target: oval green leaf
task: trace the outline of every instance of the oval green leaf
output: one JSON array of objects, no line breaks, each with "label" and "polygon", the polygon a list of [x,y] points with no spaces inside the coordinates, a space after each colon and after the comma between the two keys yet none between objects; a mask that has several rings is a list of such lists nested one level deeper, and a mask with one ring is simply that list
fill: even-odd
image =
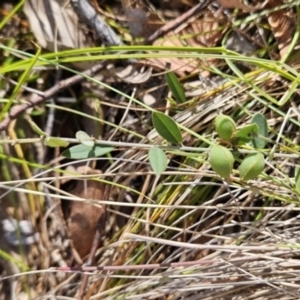
[{"label": "oval green leaf", "polygon": [[86,132],[82,131],[78,131],[76,134],[76,138],[78,139],[81,144],[91,147],[93,147],[95,143],[94,142],[91,138]]},{"label": "oval green leaf", "polygon": [[68,142],[61,138],[57,137],[47,137],[44,142],[46,146],[53,147],[66,147],[70,144]]},{"label": "oval green leaf", "polygon": [[234,143],[237,145],[243,145],[253,140],[254,137],[257,136],[258,132],[258,128],[257,124],[250,124],[245,126],[239,130],[237,132],[234,136]]},{"label": "oval green leaf", "polygon": [[231,117],[223,115],[218,115],[215,119],[215,129],[221,139],[228,141],[230,141],[233,135],[236,131],[236,125],[234,121]]},{"label": "oval green leaf", "polygon": [[239,168],[240,174],[241,179],[245,181],[249,180],[254,179],[261,174],[261,173],[264,169],[265,165],[265,162],[264,157],[262,153],[254,153],[256,154],[251,154],[247,156],[246,157],[242,162]]},{"label": "oval green leaf", "polygon": [[267,142],[268,132],[268,127],[266,119],[261,113],[257,113],[253,116],[251,124],[256,124],[258,127],[258,136],[254,137],[254,138],[252,141],[253,147],[257,148],[258,149],[262,149],[266,146]]},{"label": "oval green leaf", "polygon": [[148,155],[151,167],[156,174],[156,175],[160,175],[161,173],[165,171],[168,163],[168,159],[164,151],[159,148],[155,146],[149,150],[149,151]]},{"label": "oval green leaf", "polygon": [[63,151],[61,155],[67,158],[74,159],[83,159],[97,157],[101,156],[110,152],[115,148],[111,147],[105,147],[97,146],[97,145],[93,147],[87,146],[83,144],[79,144],[79,145],[74,146],[64,151]]},{"label": "oval green leaf", "polygon": [[186,102],[186,98],[185,93],[183,87],[180,82],[176,76],[173,72],[170,71],[166,73],[165,76],[168,86],[172,93],[177,103],[182,103]]},{"label": "oval green leaf", "polygon": [[163,137],[166,140],[171,143],[175,143],[176,144],[181,143],[182,139],[181,133],[176,123],[168,116],[163,113],[159,112],[153,112],[152,115],[152,122],[154,127],[157,131],[159,135]]},{"label": "oval green leaf", "polygon": [[222,146],[218,145],[213,145],[211,148],[209,157],[209,161],[213,170],[219,175],[222,177],[227,178],[225,179],[229,178],[233,168],[234,158],[231,152],[226,148]]}]

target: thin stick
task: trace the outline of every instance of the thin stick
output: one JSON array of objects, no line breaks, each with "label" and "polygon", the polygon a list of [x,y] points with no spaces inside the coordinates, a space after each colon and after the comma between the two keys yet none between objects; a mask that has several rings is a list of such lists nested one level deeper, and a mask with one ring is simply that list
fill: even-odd
[{"label": "thin stick", "polygon": [[106,22],[97,14],[92,6],[85,0],[71,0],[71,2],[78,14],[83,20],[86,24],[90,26],[96,33],[97,37],[106,45],[110,46],[115,45],[121,45],[123,44],[119,37],[116,34]]},{"label": "thin stick", "polygon": [[155,40],[171,31],[175,29],[186,21],[190,18],[195,15],[208,6],[211,2],[211,0],[204,0],[204,1],[196,5],[188,11],[177,18],[173,21],[163,26],[156,31],[149,37],[145,40],[145,44],[152,44]]},{"label": "thin stick", "polygon": [[94,66],[81,74],[75,75],[67,79],[61,81],[56,84],[51,88],[46,91],[43,95],[33,95],[31,99],[27,103],[13,106],[7,117],[3,119],[0,123],[0,130],[7,130],[8,127],[11,121],[17,118],[20,114],[24,113],[27,109],[31,108],[43,102],[69,87],[74,85],[84,80],[84,75],[91,77],[101,70],[106,66],[106,63],[101,63]]}]

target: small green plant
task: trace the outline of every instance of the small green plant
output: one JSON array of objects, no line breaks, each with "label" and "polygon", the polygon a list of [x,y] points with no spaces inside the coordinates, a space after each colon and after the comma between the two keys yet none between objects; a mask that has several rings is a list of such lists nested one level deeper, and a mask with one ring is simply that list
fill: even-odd
[{"label": "small green plant", "polygon": [[[247,143],[257,149],[260,148],[264,148],[266,144],[266,138],[268,134],[267,122],[262,114],[256,114],[252,119],[251,124],[246,125],[238,130],[236,129],[236,125],[234,121],[230,116],[220,115],[215,118],[215,129],[220,139],[229,142],[234,146],[241,146],[247,144]],[[233,165],[233,154],[226,148],[222,146],[218,146],[218,151],[215,150],[217,146],[213,145],[211,149],[210,156],[210,163],[213,170],[219,175],[225,178],[229,177],[232,170],[227,167]],[[239,168],[240,176],[243,181],[254,179],[261,174],[265,166],[265,163],[263,154],[257,151],[245,157],[241,162]],[[227,151],[230,152],[231,156],[228,155]],[[224,159],[224,162],[219,162]],[[230,173],[228,173],[230,169]]]},{"label": "small green plant", "polygon": [[[225,179],[229,179],[232,173],[235,160],[239,161],[240,165],[239,167],[240,177],[243,181],[254,179],[260,175],[265,166],[264,155],[257,150],[243,158],[240,163],[239,155],[234,154],[236,147],[246,145],[251,146],[255,149],[261,149],[265,147],[268,133],[267,123],[263,114],[255,114],[252,119],[251,124],[247,124],[238,129],[235,122],[231,117],[224,115],[218,115],[214,121],[216,131],[220,140],[216,143],[213,143],[209,151],[209,163],[214,172]],[[180,144],[182,140],[182,136],[176,123],[168,116],[160,112],[153,112],[152,117],[153,125],[159,135],[163,137],[167,142]],[[160,174],[167,168],[167,159],[165,153],[157,147],[153,147],[149,152],[149,160],[152,168],[156,174]],[[231,149],[219,144],[225,142],[231,146]]]}]

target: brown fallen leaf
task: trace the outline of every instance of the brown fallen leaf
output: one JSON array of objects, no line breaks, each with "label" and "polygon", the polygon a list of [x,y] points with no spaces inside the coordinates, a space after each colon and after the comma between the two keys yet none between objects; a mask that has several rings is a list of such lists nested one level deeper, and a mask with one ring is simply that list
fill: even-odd
[{"label": "brown fallen leaf", "polygon": [[[68,222],[69,235],[73,243],[74,247],[80,256],[82,258],[86,256],[91,249],[99,217],[105,212],[105,206],[97,206],[91,203],[83,201],[70,201],[67,214]],[[104,185],[98,181],[90,180],[78,180],[75,187],[70,191],[74,196],[92,200],[101,200],[104,192]],[[77,168],[77,172],[84,174],[96,175],[101,173],[101,171],[82,166]]]},{"label": "brown fallen leaf", "polygon": [[242,10],[246,12],[253,12],[258,9],[255,7],[251,7],[246,5],[240,0],[217,0],[217,1],[222,7],[226,8],[230,8],[234,9],[237,8]]},{"label": "brown fallen leaf", "polygon": [[[297,22],[295,14],[291,8],[286,8],[270,13],[268,17],[268,21],[275,38],[277,42],[280,53],[281,59],[286,55],[288,51],[296,30],[296,24]],[[286,2],[282,0],[269,0],[266,7],[269,8],[274,8],[281,5]]]},{"label": "brown fallen leaf", "polygon": [[128,25],[131,33],[133,37],[142,37],[147,38],[162,25],[162,23],[158,16],[153,13],[145,11],[145,7],[141,5],[140,1],[125,0],[121,0],[123,9],[128,21]]},{"label": "brown fallen leaf", "polygon": [[[193,16],[186,22],[180,25],[177,29],[166,34],[163,39],[158,39],[152,43],[153,45],[170,47],[187,45],[191,47],[213,47],[221,40],[227,28],[227,17],[223,14],[222,9],[214,13],[208,10],[203,12],[201,16]],[[165,70],[165,66],[170,63],[171,69],[177,76],[181,77],[187,74],[196,73],[203,69],[203,61],[196,58],[178,58],[165,56],[165,58],[152,58],[141,60],[137,63],[147,65],[158,71]],[[210,65],[217,64],[217,60],[213,59],[206,59],[205,63]],[[176,23],[176,19],[170,23]]]}]

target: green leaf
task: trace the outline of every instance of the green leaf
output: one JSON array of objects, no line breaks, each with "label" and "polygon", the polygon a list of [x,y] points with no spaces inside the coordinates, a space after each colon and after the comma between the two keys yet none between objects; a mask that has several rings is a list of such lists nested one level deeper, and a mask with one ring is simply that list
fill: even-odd
[{"label": "green leaf", "polygon": [[156,174],[156,175],[160,175],[161,173],[165,171],[166,168],[168,163],[168,159],[164,151],[159,148],[155,146],[150,149],[148,154],[149,158],[150,164],[153,170]]},{"label": "green leaf", "polygon": [[252,124],[256,124],[258,127],[258,136],[254,137],[254,138],[252,141],[253,146],[258,149],[262,149],[266,146],[267,142],[266,138],[268,137],[268,127],[266,119],[261,113],[256,113],[253,117],[251,122]]},{"label": "green leaf", "polygon": [[234,158],[231,152],[226,148],[222,146],[218,145],[213,145],[211,148],[209,157],[209,161],[213,170],[219,175],[222,177],[227,178],[225,179],[229,178],[233,168]]},{"label": "green leaf", "polygon": [[176,76],[173,72],[170,71],[166,73],[165,76],[168,86],[172,93],[177,103],[182,103],[186,102],[186,98],[185,93],[183,87],[180,82]]},{"label": "green leaf", "polygon": [[95,143],[87,133],[83,131],[78,131],[76,134],[76,138],[84,145],[91,147],[93,147]]},{"label": "green leaf", "polygon": [[46,134],[33,120],[29,117],[27,118],[26,118],[32,130],[40,136],[46,136]]},{"label": "green leaf", "polygon": [[66,147],[70,144],[68,142],[61,138],[57,137],[47,137],[44,142],[46,146],[53,147]]},{"label": "green leaf", "polygon": [[300,192],[300,167],[296,167],[295,174],[296,172],[295,177],[295,182],[296,190],[299,194]]},{"label": "green leaf", "polygon": [[103,147],[95,145],[94,147],[87,146],[83,144],[79,144],[79,145],[74,146],[62,152],[62,156],[73,159],[83,159],[95,157],[98,157],[110,152],[115,148],[111,147]]},{"label": "green leaf", "polygon": [[243,145],[251,141],[258,133],[258,128],[257,124],[250,124],[245,126],[239,130],[237,132],[234,136],[234,143],[237,145]]},{"label": "green leaf", "polygon": [[157,131],[163,138],[169,142],[177,144],[182,142],[182,137],[177,125],[171,118],[163,113],[159,112],[153,112],[152,115],[152,122],[154,127]]},{"label": "green leaf", "polygon": [[264,157],[262,153],[254,153],[256,154],[251,154],[247,156],[246,157],[242,162],[239,168],[240,173],[240,177],[245,181],[249,180],[254,179],[263,171],[265,166],[265,162]]},{"label": "green leaf", "polygon": [[228,141],[230,141],[233,135],[236,131],[236,126],[234,121],[231,117],[223,115],[218,115],[215,119],[215,129],[221,139]]}]

